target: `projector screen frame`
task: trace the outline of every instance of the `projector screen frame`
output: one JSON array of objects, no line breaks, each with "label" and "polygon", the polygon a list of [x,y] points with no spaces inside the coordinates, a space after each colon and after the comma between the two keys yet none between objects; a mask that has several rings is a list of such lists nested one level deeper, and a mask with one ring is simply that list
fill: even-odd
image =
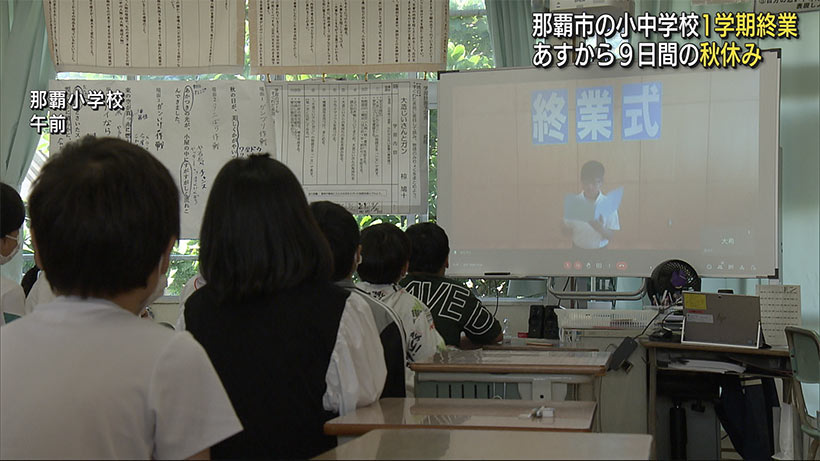
[{"label": "projector screen frame", "polygon": [[[731,278],[760,278],[779,279],[782,265],[781,222],[781,202],[782,198],[780,130],[781,68],[780,49],[761,50],[765,59],[760,66],[774,66],[774,69],[760,70],[760,115],[759,126],[774,126],[773,136],[760,132],[758,147],[759,188],[762,197],[764,191],[772,191],[774,195],[767,200],[764,209],[769,209],[773,220],[764,222],[764,228],[774,236],[773,248],[767,247],[763,254],[772,261],[772,266],[759,268],[755,273],[742,273],[725,270],[707,269],[705,265],[693,264],[702,277]],[[437,206],[439,222],[446,231],[452,220],[452,154],[451,117],[446,114],[451,104],[450,85],[458,85],[451,77],[465,75],[478,76],[477,83],[497,84],[500,73],[527,71],[534,74],[543,72],[560,73],[559,77],[547,81],[583,80],[613,77],[645,77],[690,72],[703,72],[703,69],[680,69],[648,70],[616,67],[592,70],[575,68],[555,69],[513,68],[440,72],[437,88],[438,126],[438,195]],[[456,277],[498,277],[517,278],[557,276],[648,277],[653,267],[645,270],[631,267],[622,270],[612,267],[599,269],[588,265],[581,270],[563,271],[559,270],[523,271],[502,265],[482,264],[480,270],[461,263],[473,250],[460,247],[451,235],[450,267],[447,274]],[[496,250],[524,253],[539,249],[519,249]],[[667,252],[670,259],[680,256],[674,254],[675,250],[650,250]],[[600,251],[645,251],[608,249]],[[764,88],[776,88],[775,92],[763,91]],[[711,72],[732,72],[732,70],[711,70]],[[492,212],[488,210],[487,219],[493,219]],[[570,251],[566,250],[547,250],[553,252]],[[773,172],[763,175],[764,170]],[[767,111],[765,106],[775,109]],[[764,156],[763,152],[772,152]]]}]

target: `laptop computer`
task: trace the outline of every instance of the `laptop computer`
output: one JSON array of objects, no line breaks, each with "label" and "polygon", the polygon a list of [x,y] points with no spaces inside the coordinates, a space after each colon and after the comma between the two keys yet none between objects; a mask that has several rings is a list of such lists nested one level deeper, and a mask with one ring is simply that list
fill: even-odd
[{"label": "laptop computer", "polygon": [[760,302],[759,297],[733,294],[683,292],[684,316],[681,343],[694,344],[731,346],[757,349],[761,345],[760,336]]}]

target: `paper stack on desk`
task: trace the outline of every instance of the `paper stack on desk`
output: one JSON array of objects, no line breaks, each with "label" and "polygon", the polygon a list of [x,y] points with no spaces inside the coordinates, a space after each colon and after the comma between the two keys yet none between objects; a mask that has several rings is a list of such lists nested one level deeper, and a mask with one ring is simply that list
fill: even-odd
[{"label": "paper stack on desk", "polygon": [[739,374],[745,371],[745,366],[734,363],[722,361],[702,360],[690,360],[684,359],[679,362],[671,362],[667,368],[684,371],[696,371],[716,373],[735,373]]}]

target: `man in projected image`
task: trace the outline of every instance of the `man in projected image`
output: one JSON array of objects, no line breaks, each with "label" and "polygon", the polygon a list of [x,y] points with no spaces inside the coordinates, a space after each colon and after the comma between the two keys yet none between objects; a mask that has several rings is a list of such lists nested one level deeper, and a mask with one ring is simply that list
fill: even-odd
[{"label": "man in projected image", "polygon": [[572,237],[573,248],[592,249],[606,248],[615,232],[620,229],[618,212],[617,208],[620,203],[620,197],[614,200],[603,193],[601,189],[604,181],[604,167],[599,161],[587,161],[582,167],[580,175],[582,190],[581,194],[566,196],[565,211],[562,227],[564,235]]}]

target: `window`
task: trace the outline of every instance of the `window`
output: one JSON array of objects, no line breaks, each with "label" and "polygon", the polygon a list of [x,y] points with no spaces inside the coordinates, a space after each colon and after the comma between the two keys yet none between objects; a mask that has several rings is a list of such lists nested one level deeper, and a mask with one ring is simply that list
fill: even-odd
[{"label": "window", "polygon": [[[450,0],[449,36],[447,54],[447,70],[460,70],[488,68],[494,67],[492,44],[490,39],[484,0]],[[181,239],[173,249],[168,276],[169,283],[165,296],[178,296],[187,280],[194,276],[198,270],[199,240]],[[260,79],[268,76],[250,75],[250,62],[248,26],[246,21],[245,40],[245,64],[243,75],[209,74],[185,76],[137,76],[111,75],[68,72],[58,74],[56,79],[101,80],[203,80]],[[436,209],[437,110],[430,110],[429,180],[428,217],[435,220]],[[28,197],[32,183],[49,155],[49,133],[43,133],[21,190],[23,198]],[[384,222],[392,223],[404,228],[424,217],[401,215],[362,215],[356,216],[361,228]],[[26,240],[23,252],[24,272],[34,266],[33,252],[28,235],[28,222],[25,227]],[[368,75],[368,79],[403,79],[417,76],[409,73],[376,73]],[[269,77],[295,81],[322,77],[322,75],[287,75]],[[348,75],[329,74],[324,78],[364,79],[362,74]],[[490,283],[483,280],[474,282],[482,287]],[[428,78],[435,81],[435,75],[430,74]]]}]

